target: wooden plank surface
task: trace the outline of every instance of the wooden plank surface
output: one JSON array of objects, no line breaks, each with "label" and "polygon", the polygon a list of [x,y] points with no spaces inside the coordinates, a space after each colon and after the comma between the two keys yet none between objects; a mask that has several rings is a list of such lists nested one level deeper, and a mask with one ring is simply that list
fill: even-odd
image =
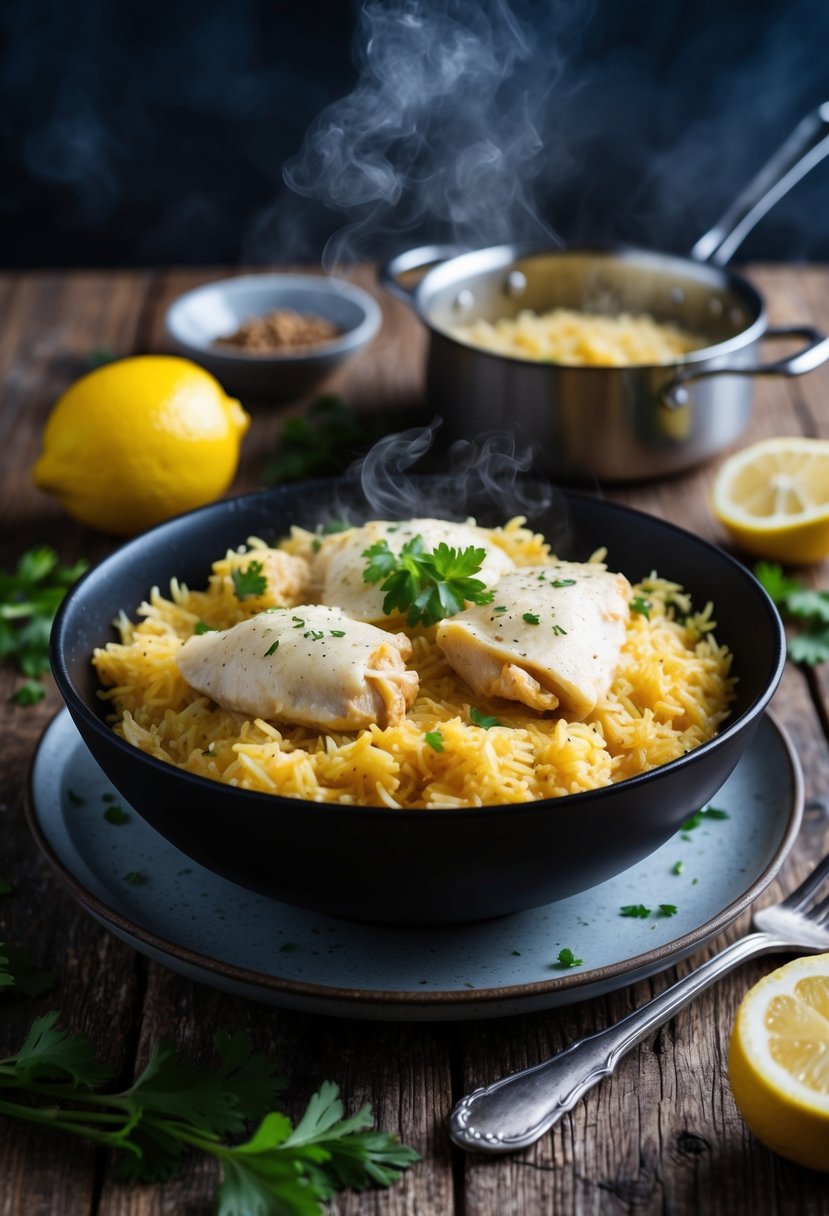
[{"label": "wooden plank surface", "polygon": [[[827,1178],[790,1165],[768,1152],[745,1131],[724,1076],[728,1032],[740,997],[770,963],[751,963],[704,995],[621,1064],[613,1080],[598,1087],[554,1131],[525,1153],[505,1158],[475,1157],[450,1149],[444,1122],[455,1100],[471,1087],[538,1060],[628,1012],[749,925],[747,914],[714,944],[666,973],[616,993],[546,1013],[456,1025],[375,1023],[321,1018],[265,1007],[194,984],[133,952],[80,911],[39,854],[24,823],[25,778],[39,735],[61,702],[53,686],[42,704],[25,711],[10,704],[13,675],[0,666],[0,717],[5,737],[0,759],[0,875],[14,881],[14,894],[0,898],[0,940],[15,941],[59,976],[56,990],[37,1000],[1,1001],[0,1054],[21,1040],[34,1014],[58,1005],[67,1025],[90,1034],[128,1079],[160,1036],[175,1040],[195,1059],[209,1060],[214,1030],[246,1028],[257,1047],[280,1057],[291,1079],[284,1106],[296,1115],[322,1078],[338,1080],[352,1107],[370,1099],[383,1129],[397,1132],[424,1157],[391,1191],[339,1196],[330,1207],[337,1216],[522,1216],[526,1213],[805,1213],[827,1212]],[[91,351],[106,347],[116,355],[165,349],[163,309],[182,289],[216,276],[216,271],[41,274],[0,276],[2,404],[0,408],[0,567],[7,568],[31,545],[51,542],[64,560],[101,558],[116,542],[72,522],[29,478],[48,411],[61,389],[83,371]],[[4,1122],[0,1124],[0,1216],[140,1216],[209,1213],[217,1172],[196,1161],[165,1186],[127,1188],[115,1180],[107,1157],[51,1134]],[[790,733],[804,766],[807,805],[804,828],[791,857],[761,901],[770,902],[796,883],[829,845],[829,753],[826,735],[829,676],[788,669],[773,708]],[[358,408],[399,410],[401,419],[422,393],[425,334],[406,306],[380,292],[369,269],[357,276],[380,299],[385,317],[381,335],[329,385]],[[758,382],[753,420],[744,441],[775,433],[829,435],[829,368],[797,381]],[[608,495],[674,520],[717,543],[726,541],[707,508],[714,464],[663,483],[609,490]],[[829,328],[829,268],[751,267],[750,276],[767,297],[772,323],[807,322]],[[275,447],[286,410],[257,408],[234,492],[257,487]],[[826,567],[810,572],[817,585],[828,585]]]}]

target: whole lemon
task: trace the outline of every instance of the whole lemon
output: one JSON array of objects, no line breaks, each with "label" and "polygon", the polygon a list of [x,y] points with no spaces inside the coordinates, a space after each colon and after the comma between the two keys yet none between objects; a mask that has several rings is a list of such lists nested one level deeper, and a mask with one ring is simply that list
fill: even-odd
[{"label": "whole lemon", "polygon": [[227,396],[215,377],[183,357],[148,355],[123,359],[95,369],[71,385],[56,402],[44,431],[42,452],[32,470],[37,487],[55,496],[75,518],[100,530],[130,536],[174,515],[215,500],[228,488],[237,470],[241,441],[251,420],[238,401]]}]

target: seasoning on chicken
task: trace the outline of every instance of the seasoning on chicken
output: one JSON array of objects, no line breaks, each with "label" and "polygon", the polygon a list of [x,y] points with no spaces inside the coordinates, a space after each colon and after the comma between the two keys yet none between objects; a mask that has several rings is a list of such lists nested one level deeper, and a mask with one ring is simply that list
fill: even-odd
[{"label": "seasoning on chicken", "polygon": [[338,730],[357,730],[376,723],[382,727],[398,725],[418,691],[418,675],[404,666],[412,651],[410,639],[349,618],[338,609],[316,604],[265,611],[224,631],[191,636],[179,650],[175,659],[186,682],[225,709],[258,717]]},{"label": "seasoning on chicken", "polygon": [[486,555],[476,577],[489,587],[494,586],[505,572],[516,569],[512,559],[491,540],[491,534],[475,525],[428,518],[417,518],[400,521],[371,521],[360,527],[325,537],[312,563],[312,585],[322,603],[338,605],[357,620],[376,621],[387,619],[383,610],[384,595],[379,584],[369,584],[363,577],[367,566],[366,551],[378,542],[385,541],[392,552],[398,555],[406,543],[419,535],[425,552],[433,551],[441,542],[461,551],[471,546],[483,549]]},{"label": "seasoning on chicken", "polygon": [[438,624],[437,641],[448,662],[477,694],[518,701],[541,712],[562,708],[580,719],[586,717],[607,693],[612,682],[625,636],[632,588],[624,575],[607,572],[601,564],[561,562],[548,566],[532,567],[505,574],[498,583],[494,600],[489,605],[470,607]]}]

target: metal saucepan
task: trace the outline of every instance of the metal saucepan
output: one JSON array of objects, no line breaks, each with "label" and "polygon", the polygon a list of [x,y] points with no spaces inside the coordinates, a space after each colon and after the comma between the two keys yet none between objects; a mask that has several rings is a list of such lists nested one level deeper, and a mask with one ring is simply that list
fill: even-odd
[{"label": "metal saucepan", "polygon": [[[555,250],[506,245],[459,253],[456,247],[435,245],[404,251],[381,267],[381,280],[388,289],[411,304],[431,332],[427,381],[428,402],[444,418],[446,439],[473,439],[485,431],[509,429],[534,443],[549,474],[564,480],[628,481],[658,477],[696,465],[733,443],[744,429],[751,411],[753,375],[799,376],[829,359],[829,339],[809,325],[768,326],[764,298],[746,279],[722,268],[748,233],[772,205],[829,152],[829,102],[804,119],[713,228],[697,241],[688,258],[619,245]],[[495,320],[528,309],[542,311],[557,307],[604,313],[643,313],[711,338],[709,343],[672,364],[601,367],[538,363],[477,349],[453,337],[454,328],[480,318]],[[805,344],[797,353],[767,364],[758,360],[761,340],[802,339]],[[403,282],[428,267],[412,289]]]}]

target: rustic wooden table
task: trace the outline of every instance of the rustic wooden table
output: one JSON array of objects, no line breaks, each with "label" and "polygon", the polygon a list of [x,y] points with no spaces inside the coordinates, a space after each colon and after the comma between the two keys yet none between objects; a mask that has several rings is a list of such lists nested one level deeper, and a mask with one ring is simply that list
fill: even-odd
[{"label": "rustic wooden table", "polygon": [[[39,1000],[3,1001],[0,1010],[0,1056],[20,1042],[34,1014],[58,1006],[65,1024],[94,1038],[128,1079],[156,1039],[165,1036],[206,1062],[215,1028],[246,1028],[257,1046],[281,1059],[291,1078],[285,1108],[296,1115],[322,1078],[338,1080],[351,1106],[370,1099],[379,1124],[418,1149],[423,1159],[392,1190],[343,1195],[331,1203],[332,1213],[409,1213],[418,1216],[523,1216],[527,1213],[821,1213],[829,1211],[828,1179],[775,1157],[750,1136],[735,1108],[726,1077],[727,1036],[739,1000],[749,985],[781,958],[748,964],[714,988],[623,1061],[613,1079],[597,1087],[558,1127],[527,1152],[500,1158],[466,1155],[450,1147],[445,1119],[460,1094],[503,1073],[528,1065],[619,1018],[749,926],[746,913],[717,941],[668,972],[610,995],[549,1012],[468,1023],[406,1024],[338,1020],[261,1006],[185,980],[119,942],[78,907],[38,851],[24,820],[27,774],[39,736],[62,702],[53,686],[41,704],[24,710],[8,702],[15,676],[0,667],[0,718],[5,742],[0,752],[0,873],[13,881],[14,892],[0,899],[0,941],[15,942],[58,975],[57,988]],[[0,279],[2,399],[0,406],[0,568],[6,569],[32,544],[54,544],[64,561],[102,557],[116,542],[72,522],[57,505],[34,488],[30,475],[47,413],[60,391],[86,367],[90,351],[106,346],[117,356],[164,349],[163,311],[175,294],[217,273],[171,272],[9,274]],[[212,1166],[193,1160],[175,1180],[163,1185],[129,1188],[115,1180],[108,1157],[53,1133],[3,1121],[0,1125],[0,1215],[5,1216],[97,1216],[208,1213],[217,1179]],[[788,668],[773,707],[793,739],[805,772],[806,816],[794,851],[760,901],[770,902],[795,885],[829,845],[829,672]],[[333,385],[356,407],[397,406],[418,399],[426,337],[407,308],[378,292],[386,316],[382,334]],[[829,366],[799,380],[759,382],[749,440],[777,434],[829,435]],[[757,266],[747,272],[769,300],[772,322],[809,321],[829,328],[829,268]],[[665,483],[609,492],[611,496],[673,520],[718,543],[725,541],[705,504],[713,466]],[[256,411],[234,492],[258,486],[285,414]],[[826,570],[817,568],[809,576],[826,585]]]}]

